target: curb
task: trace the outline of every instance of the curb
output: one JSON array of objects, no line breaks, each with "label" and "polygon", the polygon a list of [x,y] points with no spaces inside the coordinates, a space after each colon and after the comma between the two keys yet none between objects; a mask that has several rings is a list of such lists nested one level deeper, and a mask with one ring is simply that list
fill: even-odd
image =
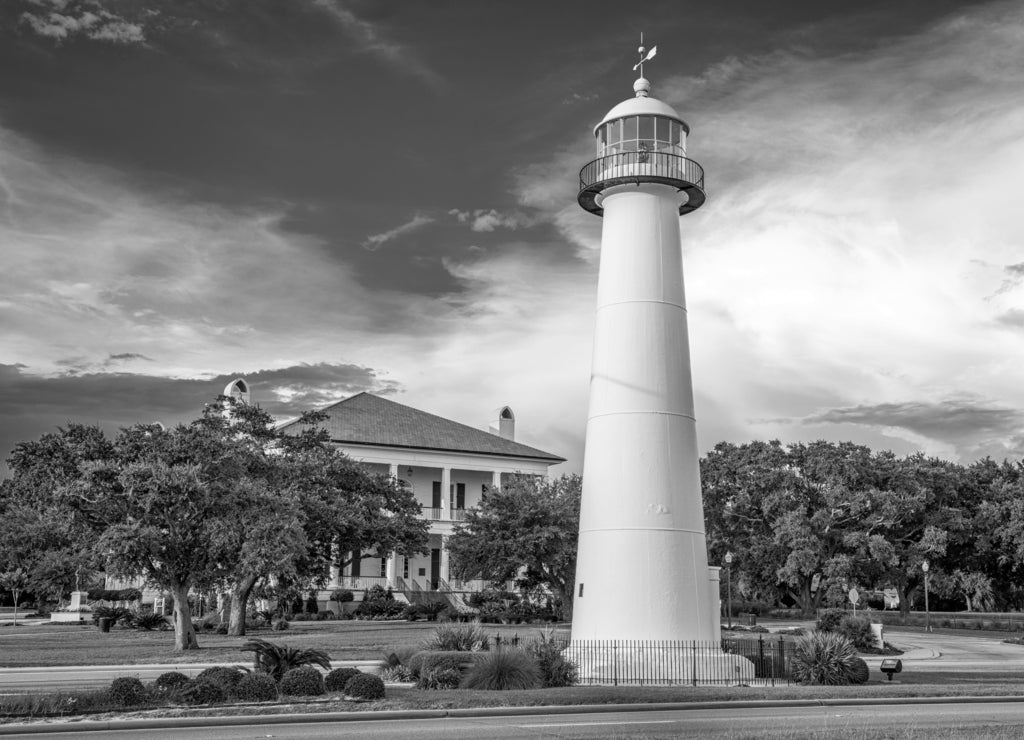
[{"label": "curb", "polygon": [[993,696],[989,697],[915,697],[784,700],[709,702],[681,702],[650,704],[618,704],[498,707],[439,710],[394,710],[375,712],[333,712],[315,713],[163,718],[128,720],[89,721],[0,726],[0,736],[6,735],[128,730],[242,726],[268,724],[302,724],[393,720],[532,716],[540,714],[559,715],[662,711],[707,710],[797,707],[896,705],[1015,703],[1024,702],[1024,696]]}]

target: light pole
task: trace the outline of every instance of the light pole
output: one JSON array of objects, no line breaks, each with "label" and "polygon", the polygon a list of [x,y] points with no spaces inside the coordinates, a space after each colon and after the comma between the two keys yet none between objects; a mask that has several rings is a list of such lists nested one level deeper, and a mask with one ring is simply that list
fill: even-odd
[{"label": "light pole", "polygon": [[731,552],[727,552],[724,559],[726,565],[727,575],[727,611],[728,629],[732,630],[732,623],[731,619],[732,615],[731,604],[731,565],[733,560],[733,556]]},{"label": "light pole", "polygon": [[922,562],[921,568],[924,574],[925,603],[926,619],[926,632],[931,632],[930,622],[929,599],[929,562],[926,560]]}]

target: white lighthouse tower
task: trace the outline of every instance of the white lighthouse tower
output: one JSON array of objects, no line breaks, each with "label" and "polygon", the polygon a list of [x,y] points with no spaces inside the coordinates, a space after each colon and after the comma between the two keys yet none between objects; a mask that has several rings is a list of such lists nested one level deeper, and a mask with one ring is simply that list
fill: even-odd
[{"label": "white lighthouse tower", "polygon": [[603,217],[600,265],[572,630],[572,641],[719,641],[718,570],[708,567],[699,473],[680,236],[680,216],[699,208],[705,201],[703,168],[686,156],[688,126],[671,106],[652,97],[641,63],[634,96],[613,107],[595,129],[597,158],[581,169],[578,202],[585,210]]}]

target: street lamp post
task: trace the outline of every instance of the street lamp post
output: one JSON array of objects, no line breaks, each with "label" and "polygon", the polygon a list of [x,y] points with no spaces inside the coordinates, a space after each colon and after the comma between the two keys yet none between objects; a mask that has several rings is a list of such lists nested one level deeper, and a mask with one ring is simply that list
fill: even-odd
[{"label": "street lamp post", "polygon": [[926,632],[931,632],[930,621],[929,598],[929,563],[926,559],[921,566],[924,576],[925,601],[926,621]]},{"label": "street lamp post", "polygon": [[731,589],[731,565],[733,560],[733,556],[731,552],[727,552],[724,559],[725,561],[727,573],[727,612],[728,628],[732,629]]}]

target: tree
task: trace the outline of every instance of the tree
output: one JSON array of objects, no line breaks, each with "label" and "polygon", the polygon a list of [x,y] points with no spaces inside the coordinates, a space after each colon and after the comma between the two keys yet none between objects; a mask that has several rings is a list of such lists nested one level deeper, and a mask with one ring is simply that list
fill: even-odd
[{"label": "tree", "polygon": [[468,511],[464,520],[449,539],[450,563],[453,575],[461,579],[482,578],[497,582],[511,580],[525,567],[525,581],[549,588],[561,602],[562,616],[567,619],[571,614],[572,592],[575,576],[581,490],[581,476],[571,475],[548,481],[532,476],[516,476],[500,489],[490,489],[484,495],[479,506]]},{"label": "tree", "polygon": [[95,547],[105,556],[108,570],[118,575],[140,578],[171,593],[174,599],[175,650],[184,650],[198,647],[187,600],[190,590],[209,588],[226,579],[238,558],[232,533],[262,502],[253,492],[262,490],[263,482],[250,476],[251,448],[246,441],[197,423],[166,430],[158,425],[140,425],[120,431],[109,459],[85,465],[81,477],[65,489],[66,500],[92,522],[99,536]]},{"label": "tree", "polygon": [[27,583],[27,576],[24,570],[20,568],[0,572],[0,587],[11,592],[14,608],[13,624],[17,627],[17,623],[19,600],[20,595],[24,590]]}]

